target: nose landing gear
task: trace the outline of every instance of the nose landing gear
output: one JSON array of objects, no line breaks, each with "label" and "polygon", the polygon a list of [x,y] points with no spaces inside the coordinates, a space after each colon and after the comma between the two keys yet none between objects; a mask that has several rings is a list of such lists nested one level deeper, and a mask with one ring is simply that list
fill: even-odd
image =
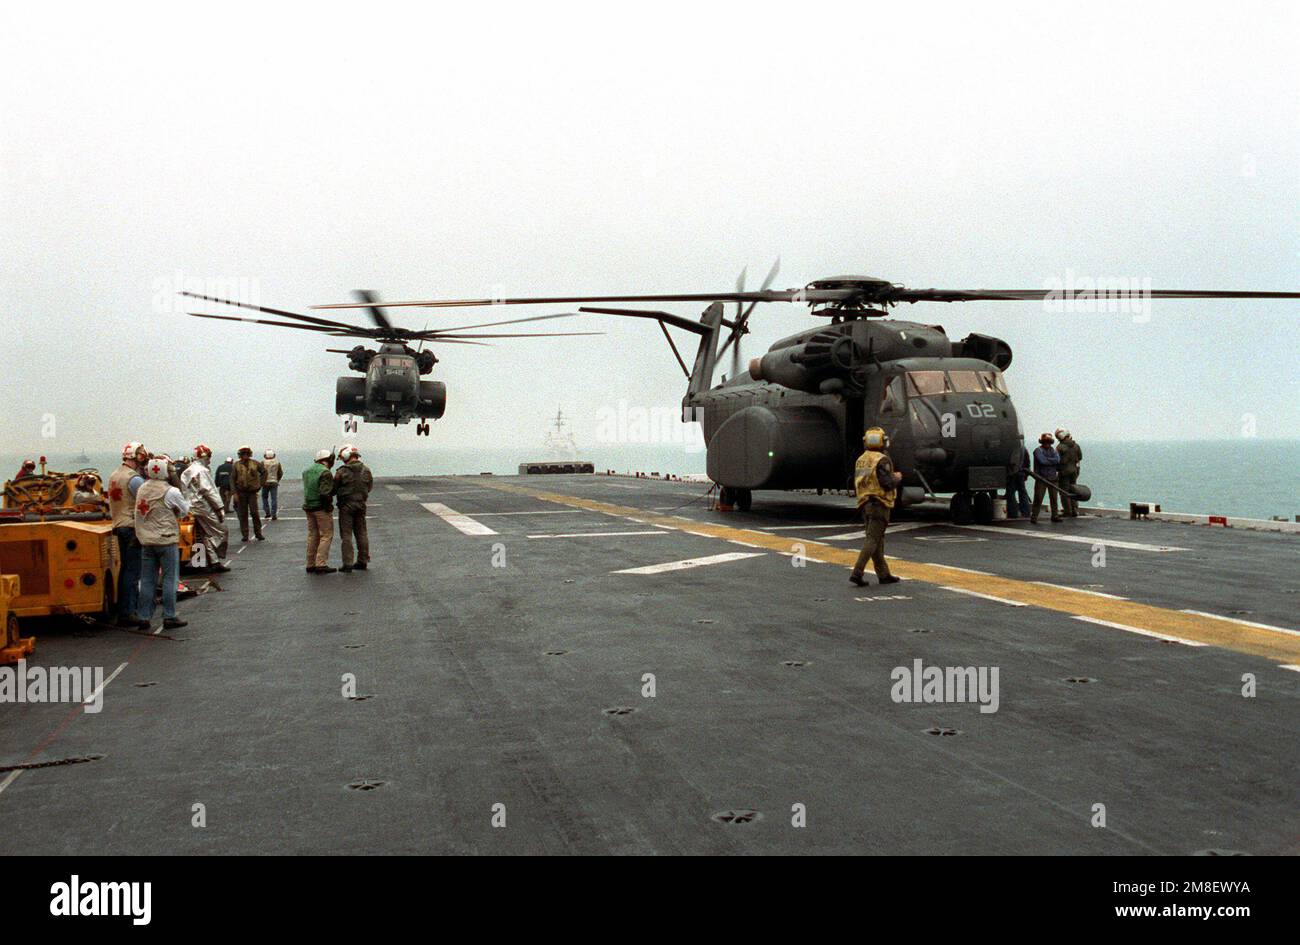
[{"label": "nose landing gear", "polygon": [[417,436],[428,436],[430,433],[430,425],[426,422],[417,423],[416,430]]},{"label": "nose landing gear", "polygon": [[343,427],[343,433],[353,433],[357,431],[358,427],[358,422],[354,417],[349,417],[344,420]]}]

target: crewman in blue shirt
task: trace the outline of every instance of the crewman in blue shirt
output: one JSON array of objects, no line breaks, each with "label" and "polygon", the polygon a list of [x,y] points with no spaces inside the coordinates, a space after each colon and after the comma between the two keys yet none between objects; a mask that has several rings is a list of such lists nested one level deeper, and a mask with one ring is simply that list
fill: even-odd
[{"label": "crewman in blue shirt", "polygon": [[1059,478],[1061,459],[1060,455],[1053,445],[1054,439],[1051,433],[1043,433],[1039,439],[1039,445],[1033,453],[1034,472],[1040,477],[1035,479],[1034,497],[1030,521],[1034,525],[1038,519],[1044,494],[1048,493],[1050,502],[1051,522],[1058,523],[1063,520],[1058,511],[1058,501],[1055,489],[1050,489],[1044,480],[1055,486]]}]

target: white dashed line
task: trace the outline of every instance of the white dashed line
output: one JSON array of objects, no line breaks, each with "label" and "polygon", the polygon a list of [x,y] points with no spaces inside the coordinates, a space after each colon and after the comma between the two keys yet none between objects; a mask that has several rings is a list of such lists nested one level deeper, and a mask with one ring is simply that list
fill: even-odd
[{"label": "white dashed line", "polygon": [[1044,581],[1033,581],[1032,583],[1043,586],[1064,590],[1073,591],[1099,597],[1117,600],[1128,600],[1129,598],[1121,596],[1084,588],[1066,586]]},{"label": "white dashed line", "polygon": [[1239,619],[1191,609],[1184,609],[1180,612],[1217,619],[1255,628],[1295,635],[1300,635],[1300,631],[1293,629]]},{"label": "white dashed line", "polygon": [[464,534],[476,536],[494,535],[499,533],[468,516],[458,512],[440,503],[421,503],[422,507],[436,515]]},{"label": "white dashed line", "polygon": [[[117,676],[128,666],[128,662],[123,662],[119,667],[92,692],[82,703],[83,706],[93,703],[98,697]],[[162,630],[161,626],[158,630],[154,631],[155,635]]]},{"label": "white dashed line", "polygon": [[656,530],[649,531],[594,532],[584,533],[540,534],[533,534],[525,536],[529,539],[570,538],[604,537],[611,536],[661,536],[668,533]]},{"label": "white dashed line", "polygon": [[986,525],[965,525],[953,527],[1014,536],[1071,542],[1090,545],[1101,545],[1106,547],[1160,553],[1186,551],[1190,549],[1174,546],[1164,546],[1118,540],[1072,535],[1057,534],[1018,527],[1013,527]]},{"label": "white dashed line", "polygon": [[941,585],[942,589],[1012,606],[1021,607],[1029,606],[1026,603],[953,586]]},{"label": "white dashed line", "polygon": [[1072,619],[1121,630],[1153,638],[1195,647],[1206,646],[1203,642],[1186,639],[1100,619],[1082,615],[1073,615]]},{"label": "white dashed line", "polygon": [[620,570],[610,572],[617,574],[655,574],[735,561],[754,557],[763,556],[762,552],[734,552],[696,558],[687,559],[660,564]]},{"label": "white dashed line", "polygon": [[562,510],[515,511],[499,512],[486,512],[476,513],[476,517],[501,516],[545,515],[564,514],[590,514],[586,509],[564,509]]}]

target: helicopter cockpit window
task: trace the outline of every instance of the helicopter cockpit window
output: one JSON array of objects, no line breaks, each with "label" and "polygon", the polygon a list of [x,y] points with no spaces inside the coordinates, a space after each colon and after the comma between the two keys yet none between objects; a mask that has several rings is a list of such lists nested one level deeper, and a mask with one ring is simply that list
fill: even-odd
[{"label": "helicopter cockpit window", "polygon": [[881,413],[895,413],[901,410],[905,399],[903,387],[903,381],[901,377],[894,377],[885,388],[881,405]]},{"label": "helicopter cockpit window", "polygon": [[953,390],[960,393],[983,393],[988,390],[978,372],[972,370],[968,371],[950,371],[950,376]]},{"label": "helicopter cockpit window", "polygon": [[989,391],[994,391],[1005,395],[1008,393],[1001,372],[994,370],[978,372],[981,378]]},{"label": "helicopter cockpit window", "polygon": [[952,388],[948,384],[947,377],[944,371],[912,371],[907,373],[909,391],[912,396],[932,396],[951,392]]}]

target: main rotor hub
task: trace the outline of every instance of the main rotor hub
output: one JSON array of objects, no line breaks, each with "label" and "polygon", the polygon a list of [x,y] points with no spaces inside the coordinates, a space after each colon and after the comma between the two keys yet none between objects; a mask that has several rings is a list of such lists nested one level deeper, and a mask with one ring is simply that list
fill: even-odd
[{"label": "main rotor hub", "polygon": [[838,276],[813,281],[806,286],[807,291],[822,290],[840,291],[849,290],[852,294],[842,299],[818,305],[814,303],[813,314],[849,318],[872,317],[883,317],[888,314],[882,309],[892,304],[891,296],[903,286],[875,277],[865,276]]}]

